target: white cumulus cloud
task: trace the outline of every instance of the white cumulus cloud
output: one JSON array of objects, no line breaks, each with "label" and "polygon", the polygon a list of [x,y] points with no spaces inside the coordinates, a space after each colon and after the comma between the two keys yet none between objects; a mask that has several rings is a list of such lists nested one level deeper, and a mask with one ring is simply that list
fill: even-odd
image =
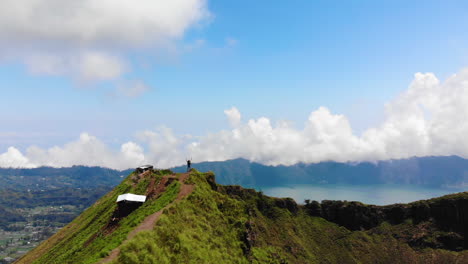
[{"label": "white cumulus cloud", "polygon": [[208,15],[205,1],[199,0],[174,0],[170,1],[156,0],[140,0],[136,2],[128,0],[85,0],[69,2],[58,0],[3,0],[0,5],[0,34],[9,38],[3,42],[16,43],[26,46],[30,44],[53,44],[62,43],[73,46],[80,47],[91,45],[138,46],[151,45],[164,42],[171,39],[181,37],[187,28],[198,22]]},{"label": "white cumulus cloud", "polygon": [[29,147],[26,151],[26,155],[28,159],[38,164],[45,166],[63,167],[77,165],[100,166],[123,169],[133,167],[137,164],[146,162],[142,147],[133,142],[129,142],[122,144],[120,151],[113,151],[101,141],[95,137],[83,132],[78,140],[68,143],[61,147],[57,146],[47,149],[43,149],[35,146]]},{"label": "white cumulus cloud", "polygon": [[232,107],[231,109],[224,110],[225,115],[226,115],[231,126],[235,127],[240,124],[241,120],[241,116],[240,112],[236,107]]},{"label": "white cumulus cloud", "polygon": [[7,152],[4,153],[0,155],[0,167],[14,167],[29,168],[36,167],[34,164],[30,163],[29,159],[22,154],[19,150],[14,147],[9,147],[7,151]]},{"label": "white cumulus cloud", "polygon": [[433,73],[417,73],[408,88],[385,106],[387,118],[381,125],[367,129],[361,136],[354,134],[350,123],[346,116],[334,113],[324,106],[311,112],[302,129],[294,128],[286,122],[273,123],[268,117],[262,117],[241,122],[241,112],[235,107],[224,111],[232,128],[199,136],[177,135],[169,128],[165,127],[139,132],[134,141],[122,144],[120,151],[109,148],[97,138],[85,133],[77,140],[60,147],[56,146],[48,149],[29,147],[24,154],[14,147],[10,147],[6,152],[0,155],[0,166],[25,167],[45,165],[52,166],[93,165],[120,168],[134,167],[143,163],[150,163],[162,168],[183,164],[186,158],[193,157],[194,161],[218,161],[242,157],[257,162],[273,165],[283,164],[289,165],[301,162],[317,162],[330,160],[344,162],[371,161],[433,155],[457,155],[468,159],[468,80],[468,69],[464,69],[441,82]]},{"label": "white cumulus cloud", "polygon": [[174,0],[170,1],[156,0],[88,0],[72,1],[50,0],[1,0],[0,5],[0,59],[18,61],[24,63],[31,72],[36,74],[59,75],[71,76],[81,81],[98,81],[119,78],[128,68],[128,63],[124,58],[128,52],[136,52],[147,49],[166,48],[181,38],[188,29],[204,21],[210,16],[207,7],[206,0]]}]

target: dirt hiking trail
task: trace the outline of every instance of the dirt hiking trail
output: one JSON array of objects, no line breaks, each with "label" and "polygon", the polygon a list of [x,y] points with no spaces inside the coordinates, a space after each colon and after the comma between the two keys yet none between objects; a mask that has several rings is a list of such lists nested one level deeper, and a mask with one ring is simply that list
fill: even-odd
[{"label": "dirt hiking trail", "polygon": [[[152,230],[162,214],[163,211],[182,199],[191,193],[194,189],[194,185],[184,183],[191,173],[187,172],[187,173],[179,174],[178,177],[176,175],[164,176],[159,185],[164,184],[172,179],[177,179],[181,184],[179,192],[176,199],[158,211],[148,216],[134,229],[128,234],[126,240],[121,243],[121,245],[127,241],[133,238],[138,232]],[[107,257],[98,262],[99,264],[108,263],[114,260],[119,256],[120,252],[120,246],[110,252]],[[153,186],[150,186],[149,190],[153,189]],[[149,184],[154,186],[154,183]]]}]

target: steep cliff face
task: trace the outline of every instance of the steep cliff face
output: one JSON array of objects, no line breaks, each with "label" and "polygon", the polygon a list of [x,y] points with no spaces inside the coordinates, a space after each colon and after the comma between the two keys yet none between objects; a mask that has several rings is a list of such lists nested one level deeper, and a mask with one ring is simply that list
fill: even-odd
[{"label": "steep cliff face", "polygon": [[387,223],[394,227],[393,232],[397,233],[403,230],[411,231],[420,234],[417,236],[405,237],[408,243],[416,247],[424,247],[443,248],[453,250],[458,250],[468,249],[468,242],[464,240],[468,230],[468,193],[465,192],[441,197],[429,200],[415,202],[408,204],[398,204],[383,206],[366,205],[359,202],[335,201],[324,201],[321,203],[314,201],[307,201],[305,208],[310,216],[319,216],[352,230],[369,230],[378,226],[383,223]]},{"label": "steep cliff face", "polygon": [[[69,225],[21,259],[18,263],[320,263],[468,263],[468,252],[457,242],[452,246],[442,238],[444,234],[451,241],[456,241],[449,235],[463,239],[466,232],[463,224],[467,193],[404,205],[397,205],[382,207],[339,201],[310,202],[305,205],[299,205],[289,198],[273,198],[251,189],[245,189],[239,186],[224,186],[216,184],[214,174],[192,171],[188,173],[175,174],[169,171],[158,171],[141,175],[133,173],[111,192],[102,198]],[[115,197],[124,192],[148,195],[147,202],[127,215],[115,221],[116,210]],[[457,216],[457,219],[446,219],[444,215]]]}]

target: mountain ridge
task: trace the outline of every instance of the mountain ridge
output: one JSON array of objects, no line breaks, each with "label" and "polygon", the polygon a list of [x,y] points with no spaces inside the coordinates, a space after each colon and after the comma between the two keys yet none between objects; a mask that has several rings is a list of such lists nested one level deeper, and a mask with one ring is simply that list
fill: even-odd
[{"label": "mountain ridge", "polygon": [[[423,186],[444,187],[468,187],[468,160],[457,156],[429,156],[427,157],[416,157],[405,159],[397,159],[372,162],[340,162],[328,161],[317,163],[300,163],[288,166],[284,165],[270,166],[254,162],[241,158],[223,161],[215,161],[195,163],[191,166],[202,171],[213,171],[217,176],[218,182],[222,184],[236,184],[249,187],[262,186],[282,186],[287,184],[415,184]],[[17,186],[17,188],[32,189],[43,187],[45,183],[55,187],[66,187],[87,188],[102,185],[113,187],[121,181],[121,177],[132,172],[134,168],[123,170],[117,170],[101,167],[74,166],[61,168],[46,167],[32,168],[0,168],[0,186]],[[171,168],[174,172],[186,172],[186,166],[179,166]],[[46,183],[40,177],[46,177]]]},{"label": "mountain ridge", "polygon": [[[387,217],[402,211],[402,205],[395,205],[388,210],[381,206],[369,206],[359,203],[333,203],[329,206],[326,201],[319,204],[320,210],[316,208],[317,202],[310,202],[301,206],[289,198],[277,198],[265,196],[260,192],[238,186],[228,186],[217,184],[213,172],[203,173],[193,170],[188,174],[165,170],[142,174],[132,173],[112,191],[104,196],[75,220],[21,259],[16,263],[77,263],[101,263],[107,259],[108,263],[318,263],[461,263],[468,260],[466,244],[461,243],[466,232],[450,222],[447,227],[433,214],[432,205],[435,209],[455,207],[462,216],[459,220],[465,221],[468,214],[468,192],[461,193],[406,205],[410,212],[418,212],[422,207],[421,219],[416,219],[414,214],[403,214],[402,218],[395,221]],[[111,224],[117,209],[114,198],[125,192],[150,195],[145,204],[118,221],[118,225]],[[353,219],[360,223],[365,223],[364,219],[374,219],[380,215],[384,217],[372,226],[348,227],[338,219]],[[137,233],[131,238],[129,234],[153,215],[160,212],[160,216],[151,228]],[[193,185],[193,190],[178,200],[183,185]],[[411,240],[407,233],[417,235],[420,239]],[[116,248],[120,248],[118,254],[112,254]],[[349,211],[354,212],[354,216],[349,218]],[[438,200],[448,203],[439,205]]]},{"label": "mountain ridge", "polygon": [[[227,161],[196,163],[192,166],[202,171],[213,171],[221,184],[236,184],[250,187],[259,186],[281,186],[285,184],[415,184],[423,186],[442,187],[468,187],[468,160],[457,156],[430,156],[428,157],[419,157],[372,162],[347,163],[330,161],[317,163],[300,163],[289,166],[282,165],[268,166],[241,158]],[[171,169],[177,172],[185,171],[185,166],[180,166]]]}]

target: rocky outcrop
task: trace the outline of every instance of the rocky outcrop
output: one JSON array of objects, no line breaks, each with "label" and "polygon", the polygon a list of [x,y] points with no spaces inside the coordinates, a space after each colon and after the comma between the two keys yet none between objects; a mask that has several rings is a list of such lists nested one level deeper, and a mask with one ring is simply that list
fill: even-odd
[{"label": "rocky outcrop", "polygon": [[468,196],[468,192],[454,194],[428,200],[424,200],[408,204],[396,204],[384,206],[367,205],[360,202],[348,201],[337,201],[325,200],[321,202],[306,200],[306,205],[300,206],[291,198],[278,198],[268,197],[252,189],[247,189],[240,186],[223,186],[219,185],[217,190],[239,200],[250,200],[262,214],[270,218],[276,218],[279,214],[277,208],[286,209],[295,215],[302,209],[311,216],[318,216],[354,231],[359,230],[370,230],[378,227],[385,222],[393,226],[393,236],[403,240],[413,247],[422,248],[426,247],[441,248],[458,251],[468,249],[468,242],[464,239],[468,232]]},{"label": "rocky outcrop", "polygon": [[[385,206],[366,205],[359,202],[337,201],[330,201],[326,200],[321,203],[314,201],[307,201],[304,207],[307,213],[312,216],[319,216],[352,230],[368,230],[376,227],[386,221],[394,226],[408,222],[417,229],[412,231],[420,234],[424,234],[419,237],[413,235],[409,243],[415,245],[437,247],[455,250],[468,249],[468,242],[463,239],[466,235],[468,231],[468,192],[464,193],[454,194],[429,200],[420,201],[408,204],[396,204]],[[427,237],[436,231],[440,233],[438,236],[429,238]],[[427,240],[427,243],[420,242]]]},{"label": "rocky outcrop", "polygon": [[239,200],[248,200],[252,201],[256,205],[259,210],[267,215],[274,217],[274,208],[286,209],[291,213],[295,214],[299,211],[299,207],[297,203],[291,198],[278,198],[265,196],[262,192],[258,192],[253,189],[244,188],[236,185],[232,186],[223,186],[219,185],[217,190]]}]

